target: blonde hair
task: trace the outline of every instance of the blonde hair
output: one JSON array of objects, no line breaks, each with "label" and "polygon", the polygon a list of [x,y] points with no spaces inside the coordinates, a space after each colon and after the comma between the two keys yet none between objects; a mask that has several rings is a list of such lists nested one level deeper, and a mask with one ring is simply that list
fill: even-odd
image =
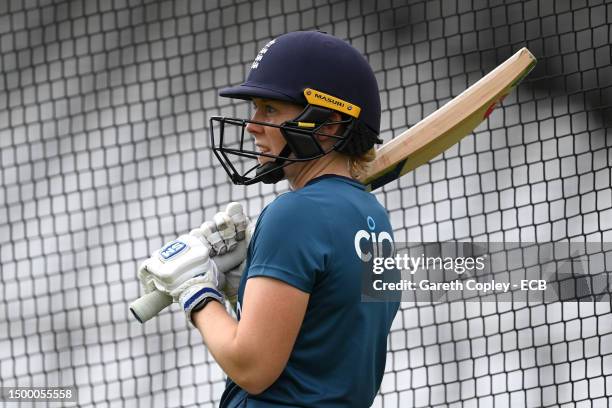
[{"label": "blonde hair", "polygon": [[377,151],[376,147],[373,147],[361,155],[357,156],[348,156],[348,169],[352,178],[356,179],[360,179],[367,174],[371,162],[375,160]]}]

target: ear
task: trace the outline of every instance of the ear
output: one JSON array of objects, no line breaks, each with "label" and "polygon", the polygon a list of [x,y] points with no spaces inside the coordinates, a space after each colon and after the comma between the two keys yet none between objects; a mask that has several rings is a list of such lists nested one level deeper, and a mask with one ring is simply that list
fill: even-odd
[{"label": "ear", "polygon": [[[339,134],[342,126],[341,124],[335,124],[331,125],[327,125],[321,128],[322,132],[326,134],[330,134],[335,135]],[[333,112],[329,118],[329,121],[336,122],[343,120],[339,112]],[[316,134],[318,142],[323,142],[331,139],[328,137],[320,134]],[[332,140],[335,142],[337,139]]]}]

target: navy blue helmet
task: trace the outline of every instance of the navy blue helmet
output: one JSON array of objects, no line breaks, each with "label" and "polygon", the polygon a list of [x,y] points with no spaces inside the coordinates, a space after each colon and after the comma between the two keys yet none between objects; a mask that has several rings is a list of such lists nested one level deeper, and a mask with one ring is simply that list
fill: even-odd
[{"label": "navy blue helmet", "polygon": [[[331,35],[317,31],[298,31],[282,35],[268,42],[260,51],[253,62],[247,78],[243,84],[221,90],[219,96],[248,100],[259,98],[285,101],[304,106],[304,111],[294,119],[279,125],[256,122],[235,118],[211,117],[211,140],[213,151],[235,184],[251,184],[258,181],[274,183],[284,178],[283,167],[293,162],[317,159],[334,150],[353,156],[361,155],[377,143],[381,143],[379,138],[381,109],[378,85],[374,73],[366,60],[359,51],[346,42]],[[237,171],[228,155],[235,155],[255,158],[264,154],[254,151],[244,150],[244,129],[249,122],[279,128],[287,143],[283,151],[273,157],[274,161],[256,165],[244,172]],[[332,123],[343,123],[343,130],[341,135],[326,135],[337,138],[332,148],[324,149],[317,140],[315,134],[322,134],[321,128]],[[243,126],[239,147],[225,146],[224,133],[226,124]],[[329,119],[334,112],[340,113],[343,121],[333,122]],[[215,127],[219,128],[216,134]]]}]

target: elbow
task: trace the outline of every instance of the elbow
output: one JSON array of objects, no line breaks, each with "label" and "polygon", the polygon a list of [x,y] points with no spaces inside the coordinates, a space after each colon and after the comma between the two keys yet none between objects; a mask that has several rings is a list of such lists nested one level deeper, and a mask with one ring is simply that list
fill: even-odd
[{"label": "elbow", "polygon": [[236,377],[231,379],[245,391],[252,395],[257,395],[262,393],[272,385],[280,375],[282,370],[278,372],[271,372],[270,368],[262,366],[263,367],[241,370],[241,374]]},{"label": "elbow", "polygon": [[260,394],[266,390],[271,384],[266,385],[264,384],[258,384],[257,382],[254,382],[250,383],[244,383],[242,384],[238,383],[239,386],[250,395],[256,395]]},{"label": "elbow", "polygon": [[250,344],[243,344],[236,340],[231,343],[231,349],[226,353],[232,357],[224,362],[228,364],[220,364],[222,368],[231,379],[235,383],[242,389],[252,395],[256,395],[260,394],[270,387],[279,377],[287,364],[288,358],[283,358],[277,353],[270,353],[260,347],[250,347]]}]

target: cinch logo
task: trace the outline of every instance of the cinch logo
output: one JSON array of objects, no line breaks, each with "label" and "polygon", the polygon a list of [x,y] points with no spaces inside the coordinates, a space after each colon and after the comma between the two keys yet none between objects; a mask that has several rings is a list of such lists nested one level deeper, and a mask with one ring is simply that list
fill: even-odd
[{"label": "cinch logo", "polygon": [[174,257],[188,249],[189,247],[187,244],[181,241],[174,241],[163,247],[160,251],[160,255],[162,259],[166,261]]},{"label": "cinch logo", "polygon": [[259,67],[258,66],[264,55],[269,49],[276,41],[275,39],[270,41],[269,41],[259,52],[251,66],[251,69],[255,69]]},{"label": "cinch logo", "polygon": [[[360,230],[355,234],[354,245],[358,257],[364,262],[369,262],[373,257],[381,257],[385,255],[383,253],[382,255],[383,245],[385,241],[389,244],[391,251],[387,256],[392,256],[395,250],[393,240],[389,232],[383,231],[377,234],[374,231],[376,226],[374,219],[368,215],[367,220],[368,227],[370,231]],[[362,241],[366,241],[367,246],[371,251],[362,251]]]}]

